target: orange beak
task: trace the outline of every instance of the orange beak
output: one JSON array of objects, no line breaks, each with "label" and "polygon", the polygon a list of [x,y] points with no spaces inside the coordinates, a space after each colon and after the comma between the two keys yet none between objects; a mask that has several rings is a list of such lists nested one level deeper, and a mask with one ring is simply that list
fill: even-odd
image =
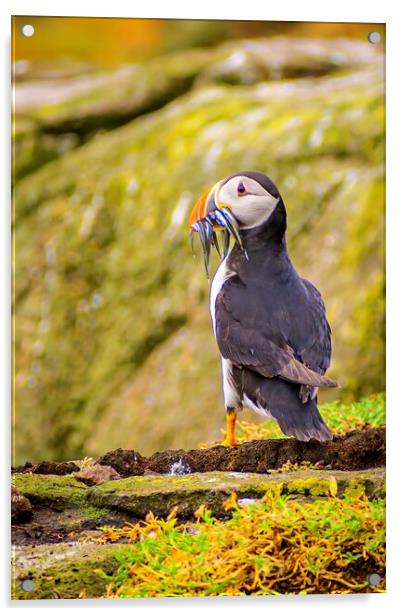
[{"label": "orange beak", "polygon": [[188,223],[191,231],[190,236],[190,244],[193,249],[193,233],[197,232],[203,248],[205,269],[209,278],[209,273],[208,269],[211,245],[215,247],[220,257],[221,253],[217,236],[215,231],[222,231],[223,251],[224,258],[227,255],[230,243],[230,236],[232,236],[239,247],[244,251],[244,249],[238,223],[232,213],[230,206],[220,203],[219,198],[219,191],[221,182],[217,182],[212,189],[203,193],[194,206],[191,212]]},{"label": "orange beak", "polygon": [[193,230],[192,226],[207,215],[207,200],[210,190],[206,190],[197,201],[192,210],[190,215],[189,222],[189,226],[191,230]]}]

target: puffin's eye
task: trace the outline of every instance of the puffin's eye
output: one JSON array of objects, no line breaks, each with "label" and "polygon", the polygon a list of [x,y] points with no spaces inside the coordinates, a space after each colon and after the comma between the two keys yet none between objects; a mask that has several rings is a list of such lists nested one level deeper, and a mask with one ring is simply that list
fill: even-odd
[{"label": "puffin's eye", "polygon": [[237,189],[238,194],[240,195],[245,194],[246,190],[246,189],[243,182],[239,182]]}]

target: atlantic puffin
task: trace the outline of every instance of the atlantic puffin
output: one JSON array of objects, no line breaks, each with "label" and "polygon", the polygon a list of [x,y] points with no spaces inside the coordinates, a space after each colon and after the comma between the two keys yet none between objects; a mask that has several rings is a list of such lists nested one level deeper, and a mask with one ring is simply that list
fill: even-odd
[{"label": "atlantic puffin", "polygon": [[[323,298],[313,284],[298,274],[289,257],[286,244],[287,215],[283,200],[274,182],[263,173],[255,170],[235,173],[216,183],[211,190],[205,191],[193,208],[189,220],[191,234],[198,233],[203,247],[205,266],[208,273],[211,246],[215,247],[222,258],[210,288],[210,309],[213,331],[221,355],[224,402],[226,411],[226,437],[223,444],[230,447],[238,443],[235,436],[237,412],[245,406],[259,414],[277,421],[283,433],[302,441],[316,440],[327,441],[332,439],[332,434],[320,414],[317,405],[317,388],[337,387],[337,383],[325,375],[331,360],[331,330],[327,320]],[[219,230],[222,234],[221,246],[218,237]],[[235,242],[230,250],[230,238]]]}]

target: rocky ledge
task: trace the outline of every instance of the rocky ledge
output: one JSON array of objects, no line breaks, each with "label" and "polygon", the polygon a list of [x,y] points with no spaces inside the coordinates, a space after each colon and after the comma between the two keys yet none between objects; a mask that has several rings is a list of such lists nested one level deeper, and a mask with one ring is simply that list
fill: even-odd
[{"label": "rocky ledge", "polygon": [[[14,469],[12,483],[13,515],[12,537],[14,546],[13,561],[13,597],[21,598],[79,597],[79,588],[92,588],[95,596],[99,596],[106,590],[107,578],[96,573],[99,569],[111,575],[118,566],[118,559],[114,558],[121,548],[121,539],[113,544],[102,545],[105,528],[125,526],[144,520],[149,513],[166,519],[173,510],[179,520],[192,524],[197,518],[197,510],[204,506],[217,518],[225,519],[231,516],[225,503],[236,492],[239,507],[258,503],[268,492],[305,502],[317,499],[353,497],[365,494],[369,499],[382,498],[385,492],[385,429],[370,429],[363,431],[354,431],[329,443],[301,443],[291,439],[277,439],[250,442],[231,448],[217,446],[202,450],[158,452],[148,459],[133,451],[119,449],[104,455],[95,462],[78,463],[72,462],[30,464]],[[24,579],[34,585],[24,590]]]}]

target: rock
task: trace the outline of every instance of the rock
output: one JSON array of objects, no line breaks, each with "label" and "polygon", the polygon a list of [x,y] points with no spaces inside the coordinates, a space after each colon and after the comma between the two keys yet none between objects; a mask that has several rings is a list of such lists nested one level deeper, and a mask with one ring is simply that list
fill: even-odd
[{"label": "rock", "polygon": [[[40,518],[44,526],[48,525],[52,530],[65,528],[78,532],[105,524],[105,517],[112,513],[114,525],[122,525],[129,519],[143,519],[150,510],[156,515],[166,517],[175,506],[179,516],[185,518],[192,517],[194,511],[204,504],[217,515],[223,515],[223,502],[234,491],[242,498],[261,498],[268,489],[279,489],[281,493],[309,497],[343,495],[348,488],[361,488],[371,499],[384,494],[384,467],[362,471],[330,471],[309,469],[281,472],[273,471],[268,475],[264,474],[215,471],[176,476],[170,475],[135,476],[106,482],[89,488],[79,482],[48,476],[16,475],[14,479],[19,491],[28,497],[38,510],[43,509],[52,510],[50,519]],[[68,514],[73,517],[67,519]]]},{"label": "rock", "polygon": [[95,464],[87,468],[82,469],[77,472],[73,473],[74,477],[80,481],[88,485],[93,485],[103,483],[103,482],[117,479],[121,478],[118,472],[110,466],[103,466],[99,464]]},{"label": "rock", "polygon": [[178,517],[187,518],[192,517],[195,510],[203,504],[217,516],[225,515],[224,501],[235,491],[240,498],[261,498],[269,490],[278,490],[283,494],[313,498],[323,496],[331,496],[332,484],[336,486],[335,494],[340,497],[350,488],[356,489],[360,486],[370,498],[379,497],[384,492],[384,468],[367,471],[334,471],[330,473],[311,469],[266,475],[260,475],[251,473],[221,472],[196,473],[189,475],[174,477],[162,475],[150,477],[132,477],[107,483],[88,489],[88,502],[97,507],[107,508],[128,513],[140,519],[145,517],[150,510],[157,516],[166,517],[176,507]]},{"label": "rock", "polygon": [[109,452],[99,458],[97,462],[98,465],[106,465],[112,467],[119,475],[123,477],[135,475],[142,475],[145,467],[145,458],[135,451],[129,450],[124,450],[120,448],[119,449]]},{"label": "rock", "polygon": [[[95,458],[108,449],[139,449],[145,456],[160,449],[194,448],[199,442],[215,440],[224,421],[218,352],[211,333],[208,309],[208,288],[201,262],[193,262],[188,245],[186,218],[191,206],[202,191],[233,170],[256,168],[275,178],[288,209],[289,251],[297,269],[319,287],[325,299],[335,341],[331,375],[343,383],[335,395],[350,399],[384,388],[383,163],[383,58],[367,43],[303,41],[272,46],[269,40],[253,48],[245,43],[233,43],[231,48],[204,51],[203,68],[197,67],[185,94],[171,94],[170,103],[96,137],[68,151],[18,181],[15,186],[16,246],[15,280],[17,332],[16,343],[17,464],[26,459],[81,459],[84,454]],[[54,126],[83,121],[107,124],[108,115],[99,109],[124,104],[123,90],[106,85],[103,94],[49,113]],[[305,74],[295,64],[303,49],[311,64],[304,62]],[[275,76],[275,53],[261,53],[276,48],[281,61]],[[51,433],[35,430],[34,426],[52,425]],[[115,103],[106,101],[106,89]],[[243,83],[249,73],[252,83]]]},{"label": "rock", "polygon": [[[122,526],[130,519],[144,518],[151,511],[156,515],[166,518],[175,508],[175,515],[180,519],[198,519],[207,508],[215,515],[224,519],[232,517],[231,510],[237,505],[241,508],[258,505],[259,500],[269,492],[274,493],[275,499],[281,495],[304,502],[316,499],[333,499],[335,505],[344,496],[361,500],[359,504],[366,506],[364,495],[371,499],[382,498],[384,494],[385,468],[378,468],[365,471],[346,472],[340,471],[327,472],[312,469],[281,472],[272,472],[269,476],[249,473],[212,472],[173,476],[132,477],[111,481],[92,487],[81,486],[88,506],[109,512],[109,525]],[[110,577],[124,560],[124,546],[119,541],[126,541],[132,526],[127,526],[121,535],[112,528],[104,529],[101,536],[94,526],[88,531],[76,532],[66,543],[16,546],[13,551],[12,579],[12,599],[69,598],[92,598],[107,594],[107,587],[110,583]],[[16,481],[21,482],[29,493],[36,493],[40,502],[49,502],[49,495],[45,501],[42,494],[63,486],[65,499],[70,493],[74,504],[77,499],[74,483],[69,483],[66,477],[57,477],[55,485],[49,475],[18,474]],[[202,524],[191,522],[183,526],[183,531],[191,535],[196,535],[204,532]],[[280,520],[285,501],[279,497],[275,520]],[[61,519],[62,513],[53,510],[51,516]],[[101,544],[106,537],[108,541],[118,542],[113,544]],[[138,542],[138,534],[131,534],[131,539]],[[30,581],[29,591],[23,583],[26,579]],[[104,526],[105,516],[98,526]],[[312,518],[311,523],[316,524],[317,520]],[[373,531],[370,525],[370,539]],[[127,546],[129,553],[133,546]]]},{"label": "rock", "polygon": [[[116,546],[110,545],[67,543],[65,544],[18,548],[14,550],[12,569],[13,573],[12,588],[12,599],[59,599],[76,598],[88,596],[94,598],[103,594],[108,583],[107,579],[99,573],[100,568],[108,575],[112,574],[118,566],[118,561],[113,557],[117,551]],[[24,580],[30,580],[32,590],[24,591],[23,586]]]},{"label": "rock", "polygon": [[87,486],[70,475],[62,476],[43,474],[38,475],[25,473],[17,473],[12,476],[16,489],[32,504],[34,514],[32,524],[26,523],[22,526],[13,526],[12,531],[13,543],[19,545],[35,545],[45,543],[54,543],[67,540],[72,536],[76,539],[84,531],[91,530],[106,524],[122,523],[123,519],[120,515],[117,522],[109,510],[95,507],[90,504],[87,499]]},{"label": "rock", "polygon": [[43,507],[51,507],[62,510],[67,506],[81,508],[85,508],[86,502],[86,486],[68,474],[67,476],[32,474],[23,473],[12,475],[16,488],[29,499],[34,506],[39,505]]},{"label": "rock", "polygon": [[367,65],[377,57],[375,48],[368,49],[366,44],[356,41],[338,40],[320,41],[275,37],[268,39],[257,39],[228,42],[211,49],[193,49],[169,54],[141,64],[127,65],[108,72],[87,74],[84,81],[82,74],[75,77],[69,76],[62,85],[59,75],[57,86],[59,90],[58,103],[52,102],[55,88],[54,80],[41,80],[39,88],[28,79],[16,84],[16,108],[19,113],[14,131],[15,169],[16,178],[22,177],[36,168],[78,146],[96,131],[113,129],[143,114],[155,111],[194,87],[202,87],[214,83],[225,83],[233,85],[250,85],[265,81],[329,75],[337,69],[357,67]]},{"label": "rock", "polygon": [[18,490],[15,485],[11,484],[11,520],[13,524],[28,522],[32,519],[32,506],[30,502],[27,497],[21,494]]}]

